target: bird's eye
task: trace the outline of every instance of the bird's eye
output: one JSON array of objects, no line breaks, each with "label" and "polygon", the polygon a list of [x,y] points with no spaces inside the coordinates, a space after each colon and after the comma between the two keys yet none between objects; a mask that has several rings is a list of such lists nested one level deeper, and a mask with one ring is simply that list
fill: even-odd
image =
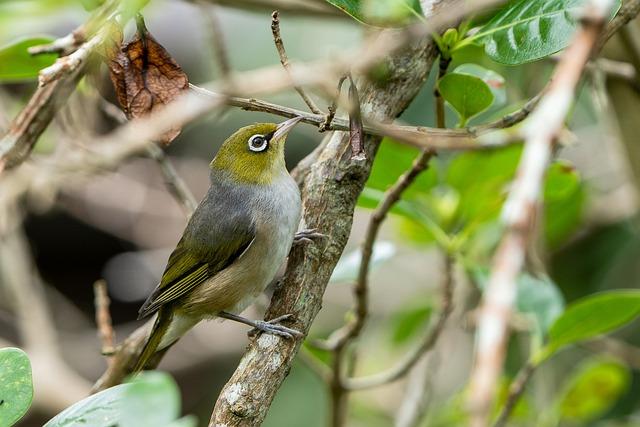
[{"label": "bird's eye", "polygon": [[255,152],[259,152],[263,151],[267,148],[268,142],[264,135],[257,134],[252,136],[251,136],[248,141],[248,145],[250,150]]}]

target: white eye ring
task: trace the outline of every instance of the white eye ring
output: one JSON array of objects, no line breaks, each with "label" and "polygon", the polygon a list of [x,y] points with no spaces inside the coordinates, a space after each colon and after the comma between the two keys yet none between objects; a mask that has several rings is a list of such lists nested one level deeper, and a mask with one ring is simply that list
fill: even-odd
[{"label": "white eye ring", "polygon": [[267,148],[268,142],[264,135],[258,134],[254,134],[256,135],[251,136],[248,141],[248,146],[251,151],[257,152],[261,152],[265,150]]}]

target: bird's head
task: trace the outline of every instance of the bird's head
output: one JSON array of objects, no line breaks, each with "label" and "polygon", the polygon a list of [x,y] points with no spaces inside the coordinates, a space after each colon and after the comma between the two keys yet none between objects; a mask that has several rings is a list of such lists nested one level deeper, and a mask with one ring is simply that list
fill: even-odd
[{"label": "bird's head", "polygon": [[289,132],[302,118],[296,117],[280,123],[258,123],[240,128],[225,141],[210,165],[213,171],[225,173],[232,179],[242,183],[259,184],[269,184],[278,176],[286,171],[284,155],[284,144]]}]

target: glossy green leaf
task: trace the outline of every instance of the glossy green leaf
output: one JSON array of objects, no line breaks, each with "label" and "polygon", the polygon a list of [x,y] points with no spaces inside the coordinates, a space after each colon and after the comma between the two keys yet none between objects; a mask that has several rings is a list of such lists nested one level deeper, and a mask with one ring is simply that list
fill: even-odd
[{"label": "glossy green leaf", "polygon": [[30,407],[33,397],[33,390],[31,364],[25,352],[17,348],[4,348],[0,350],[0,426],[11,426],[21,419]]},{"label": "glossy green leaf", "polygon": [[123,400],[121,408],[122,414],[121,427],[151,427],[167,425],[177,419],[180,414],[180,394],[175,382],[169,375],[159,372],[142,372],[123,393]]},{"label": "glossy green leaf", "polygon": [[569,382],[559,402],[559,409],[560,415],[563,420],[582,425],[586,425],[593,421],[595,421],[615,404],[629,388],[631,376],[627,367],[617,361],[590,360],[578,367]]},{"label": "glossy green leaf", "polygon": [[57,415],[42,427],[81,427],[85,426],[100,427],[105,427],[117,425],[120,419],[119,403],[122,397],[123,391],[130,387],[130,384],[122,384],[110,388],[86,398],[66,409]]},{"label": "glossy green leaf", "polygon": [[0,47],[0,82],[8,82],[29,80],[36,79],[40,70],[54,63],[57,57],[55,54],[47,54],[32,56],[28,53],[27,49],[32,46],[49,43],[54,39],[48,37],[40,36],[36,37],[22,38],[14,41],[4,46]]},{"label": "glossy green leaf", "polygon": [[493,105],[499,107],[505,105],[507,100],[504,77],[498,73],[494,71],[472,63],[465,63],[455,68],[454,73],[471,75],[479,78],[485,82],[491,91],[494,97]]},{"label": "glossy green leaf", "polygon": [[416,336],[422,330],[427,326],[427,323],[433,311],[432,305],[410,305],[402,308],[402,310],[395,314],[391,320],[391,325],[392,331],[391,340],[393,344],[403,344]]},{"label": "glossy green leaf", "polygon": [[579,300],[569,306],[563,314],[554,322],[549,331],[549,339],[546,347],[540,357],[545,358],[567,345],[590,339],[612,331],[630,322],[640,315],[640,290],[614,290],[590,295]]},{"label": "glossy green leaf", "polygon": [[[136,377],[132,382],[115,386],[80,401],[68,408],[46,423],[44,427],[111,427],[116,425],[122,427],[140,427],[155,426],[162,427],[174,424],[180,412],[180,396],[174,381],[166,374],[158,372],[146,372]],[[186,420],[184,425],[189,425],[193,421]]]},{"label": "glossy green leaf", "polygon": [[360,22],[376,25],[388,26],[399,25],[413,18],[418,18],[422,19],[422,12],[420,6],[419,0],[325,0]]},{"label": "glossy green leaf", "polygon": [[443,98],[453,107],[460,117],[459,127],[465,126],[469,119],[490,107],[494,99],[494,97],[488,85],[482,79],[468,74],[449,73],[437,82],[438,89]]},{"label": "glossy green leaf", "polygon": [[[521,0],[510,3],[493,17],[493,19],[483,26],[471,37],[465,40],[464,44],[475,42],[484,44],[486,53],[494,60],[501,63],[512,65],[516,65],[540,59],[555,53],[567,46],[578,25],[577,17],[580,7],[585,4],[584,0]],[[615,10],[620,6],[621,1],[617,0]]]}]

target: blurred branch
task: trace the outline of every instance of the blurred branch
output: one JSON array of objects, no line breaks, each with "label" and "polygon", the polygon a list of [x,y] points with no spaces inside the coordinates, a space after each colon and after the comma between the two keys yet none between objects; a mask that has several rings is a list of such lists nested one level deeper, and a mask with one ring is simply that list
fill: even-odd
[{"label": "blurred branch", "polygon": [[[7,293],[7,297],[13,301],[21,340],[20,344],[28,354],[32,365],[34,382],[36,391],[34,405],[48,413],[56,413],[85,397],[90,388],[90,384],[66,363],[62,357],[58,342],[58,338],[46,297],[43,283],[37,272],[37,268],[33,260],[25,237],[19,225],[14,223],[9,231],[0,236],[0,273],[3,277],[0,281]],[[64,384],[64,393],[60,392],[60,384]]]},{"label": "blurred branch", "polygon": [[[288,73],[290,69],[290,66],[288,58],[280,32],[278,10],[272,12],[271,28],[274,42],[282,65]],[[322,111],[318,107],[310,96],[305,92],[303,88],[294,84],[294,88],[311,111],[315,114],[322,114]]]},{"label": "blurred branch", "polygon": [[621,340],[609,337],[603,337],[590,341],[586,342],[582,345],[590,350],[603,353],[607,353],[619,359],[635,370],[640,370],[640,348],[629,344]]},{"label": "blurred branch", "polygon": [[60,58],[51,66],[42,70],[40,76],[40,84],[26,105],[20,113],[12,122],[8,131],[0,140],[0,173],[6,168],[10,168],[18,165],[23,162],[30,153],[37,140],[47,127],[55,114],[71,94],[75,88],[77,82],[84,72],[89,57],[105,40],[107,30],[103,30],[94,36],[79,49],[70,56]]},{"label": "blurred branch", "polygon": [[[470,13],[500,3],[500,0],[475,0],[471,6],[465,4],[450,8],[440,8],[428,21],[406,27],[400,31],[382,31],[380,36],[357,51],[344,54],[328,63],[324,61],[291,67],[286,77],[269,67],[257,71],[241,73],[233,84],[228,84],[219,92],[238,95],[271,92],[294,86],[317,85],[326,89],[350,70],[355,73],[365,73],[373,67],[388,60],[390,56],[403,50],[412,42],[429,36],[431,32],[445,26]],[[15,166],[23,162],[59,107],[70,95],[83,72],[88,58],[106,38],[107,29],[104,25],[101,30],[70,56],[61,58],[52,66],[42,71],[43,79],[47,84],[38,88],[26,106],[13,122],[8,132],[0,141],[0,173],[3,169]],[[181,113],[179,119],[169,120],[183,124],[196,119],[210,110],[210,104],[200,103],[198,108],[186,108],[187,111],[194,114],[187,118]],[[315,3],[306,1],[299,4],[311,5]],[[429,145],[422,140],[423,145]],[[322,3],[323,7],[330,7]]]},{"label": "blurred branch", "polygon": [[333,352],[333,377],[330,385],[332,397],[332,406],[333,410],[332,425],[337,427],[345,424],[346,404],[347,397],[344,377],[345,353],[349,344],[359,336],[368,316],[368,277],[373,248],[381,225],[391,209],[400,198],[402,194],[426,168],[434,152],[429,150],[423,150],[414,161],[411,168],[399,177],[397,181],[386,191],[382,201],[374,211],[370,218],[362,245],[361,258],[358,274],[353,290],[355,302],[353,309],[353,316],[350,321],[341,328],[333,333],[328,340],[327,345]]},{"label": "blurred branch", "polygon": [[508,335],[508,329],[516,293],[515,281],[523,265],[537,208],[544,175],[551,156],[553,143],[562,128],[567,113],[571,105],[574,91],[601,32],[604,28],[612,2],[593,0],[585,5],[581,29],[570,46],[566,49],[554,73],[549,87],[537,107],[522,127],[522,134],[525,140],[525,145],[514,183],[503,208],[502,219],[505,225],[505,232],[495,254],[488,284],[479,311],[475,358],[470,380],[469,405],[472,427],[482,427],[488,425],[491,407],[504,361]]},{"label": "blurred branch", "polygon": [[[187,217],[190,217],[197,206],[197,201],[186,184],[179,175],[162,148],[155,144],[149,144],[146,149],[148,157],[156,161],[163,176],[167,188],[170,193],[182,208]],[[115,105],[107,101],[103,101],[100,103],[103,112],[122,125],[127,122],[125,114]]]},{"label": "blurred branch", "polygon": [[115,337],[115,333],[113,329],[111,317],[109,309],[110,304],[110,300],[108,296],[106,282],[103,280],[99,280],[94,283],[94,294],[95,316],[99,336],[102,343],[102,354],[106,356],[107,364],[111,366],[111,357],[114,351]]},{"label": "blurred branch", "polygon": [[509,387],[508,393],[504,404],[493,426],[494,427],[504,427],[506,424],[516,405],[523,393],[526,385],[535,371],[536,366],[529,360],[520,370]]},{"label": "blurred branch", "polygon": [[329,17],[347,18],[349,16],[342,12],[335,7],[322,0],[200,0],[227,7],[234,8],[246,9],[264,11],[272,11],[275,9],[294,14],[308,14],[316,17],[320,17],[324,16]]},{"label": "blurred branch", "polygon": [[147,154],[158,163],[161,172],[164,178],[165,184],[169,192],[180,205],[188,218],[191,216],[197,206],[197,202],[193,194],[180,176],[162,148],[156,144],[152,144],[147,147]]},{"label": "blurred branch", "polygon": [[600,51],[604,45],[611,37],[632,20],[636,18],[640,12],[640,0],[624,0],[620,9],[616,15],[605,27],[596,45],[595,50]]},{"label": "blurred branch", "polygon": [[453,276],[453,260],[450,255],[446,255],[444,265],[443,280],[441,286],[442,295],[440,313],[426,335],[418,346],[408,354],[406,358],[393,367],[380,373],[363,377],[349,378],[344,381],[345,388],[349,390],[360,390],[380,386],[398,380],[408,373],[415,364],[429,351],[433,348],[441,334],[448,318],[453,308],[452,300],[454,283]]}]

